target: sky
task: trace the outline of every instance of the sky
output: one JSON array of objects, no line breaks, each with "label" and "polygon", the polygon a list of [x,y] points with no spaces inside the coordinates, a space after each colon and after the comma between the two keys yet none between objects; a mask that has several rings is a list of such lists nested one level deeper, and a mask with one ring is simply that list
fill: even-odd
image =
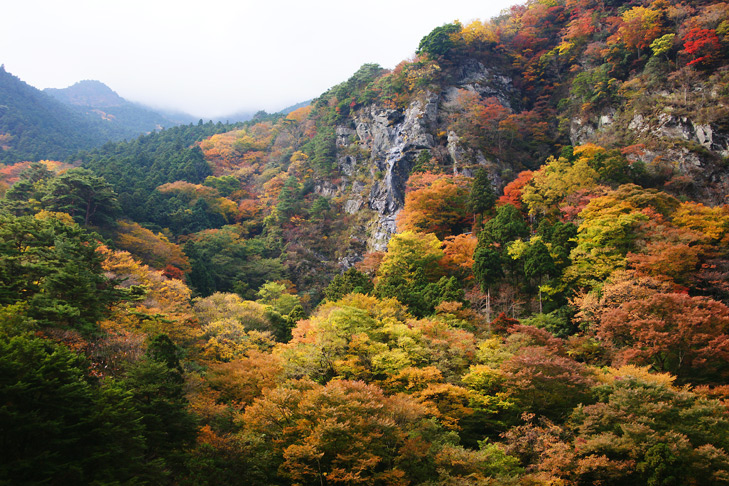
[{"label": "sky", "polygon": [[100,80],[126,99],[161,109],[174,109],[196,116],[213,118],[242,111],[278,111],[286,107],[318,96],[329,88],[349,78],[362,64],[375,62],[388,69],[413,56],[420,40],[434,28],[453,21],[488,20],[521,0],[371,0],[354,2],[345,0],[199,0],[18,0],[5,3],[0,21],[0,62],[6,70],[36,88],[64,88],[82,80]]}]

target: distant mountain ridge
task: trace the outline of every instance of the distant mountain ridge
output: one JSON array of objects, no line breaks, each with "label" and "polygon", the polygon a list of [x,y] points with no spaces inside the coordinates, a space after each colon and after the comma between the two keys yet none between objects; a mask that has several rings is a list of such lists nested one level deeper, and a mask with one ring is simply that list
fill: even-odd
[{"label": "distant mountain ridge", "polygon": [[123,105],[128,102],[102,82],[94,80],[84,80],[78,82],[73,85],[63,89],[51,88],[46,88],[43,91],[58,100],[66,104],[78,106],[93,107],[99,108],[104,107],[117,107]]},{"label": "distant mountain ridge", "polygon": [[136,137],[140,134],[162,129],[177,125],[179,122],[154,111],[146,107],[127,101],[102,82],[94,80],[84,80],[63,89],[48,88],[43,91],[82,114],[102,123],[102,128],[111,139],[120,139]]},{"label": "distant mountain ridge", "polygon": [[[41,91],[29,85],[5,70],[4,65],[0,69],[0,163],[5,164],[46,159],[64,159],[79,151],[97,147],[108,141],[120,141],[179,125],[185,125],[198,122],[199,118],[186,113],[152,108],[126,100],[103,82],[96,80],[83,80],[65,88],[47,88]],[[241,111],[222,117],[216,117],[212,121],[239,122],[253,119],[258,113],[251,111]],[[285,114],[311,102],[306,101],[280,111]]]},{"label": "distant mountain ridge", "polygon": [[0,68],[0,164],[12,164],[17,162],[50,159],[62,160],[80,151],[97,147],[109,141],[119,141],[178,125],[192,123],[198,119],[182,113],[160,113],[150,108],[126,100],[101,81],[85,80],[63,89],[49,88],[41,91],[6,71],[3,64]]},{"label": "distant mountain ridge", "polygon": [[0,69],[0,163],[9,164],[26,160],[36,160],[52,158],[63,159],[77,151],[101,145],[109,139],[99,125],[91,119],[35,88],[27,84],[5,70],[3,65]]}]

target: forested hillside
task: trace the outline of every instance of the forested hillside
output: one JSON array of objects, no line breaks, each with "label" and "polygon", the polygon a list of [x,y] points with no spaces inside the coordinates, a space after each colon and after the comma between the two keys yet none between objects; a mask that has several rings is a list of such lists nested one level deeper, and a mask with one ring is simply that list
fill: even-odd
[{"label": "forested hillside", "polygon": [[178,125],[176,121],[125,100],[99,81],[84,81],[64,89],[49,89],[41,91],[25,83],[5,70],[4,66],[0,66],[0,163],[7,165],[20,162],[48,159],[64,159],[79,151],[98,147],[108,141],[117,141],[134,138],[163,128]]},{"label": "forested hillside", "polygon": [[370,63],[302,108],[233,125],[200,122],[77,153],[64,161],[7,164],[0,171],[0,428],[3,432],[0,483],[103,484],[380,485],[717,485],[729,483],[729,98],[729,3],[719,1],[669,2],[662,0],[531,0],[492,20],[444,24],[421,38],[416,55],[390,71]]},{"label": "forested hillside", "polygon": [[7,164],[45,158],[64,158],[79,150],[102,144],[104,140],[103,134],[91,121],[5,71],[4,66],[0,66],[0,163]]},{"label": "forested hillside", "polygon": [[100,129],[104,132],[106,139],[115,140],[131,139],[143,134],[181,124],[147,108],[130,102],[124,99],[104,84],[98,81],[85,80],[63,89],[45,89],[44,92],[90,119],[95,120]]}]

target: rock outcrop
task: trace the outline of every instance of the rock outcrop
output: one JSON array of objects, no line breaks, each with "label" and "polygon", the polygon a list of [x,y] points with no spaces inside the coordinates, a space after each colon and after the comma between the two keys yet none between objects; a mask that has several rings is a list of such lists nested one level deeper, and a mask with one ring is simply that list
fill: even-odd
[{"label": "rock outcrop", "polygon": [[[710,205],[727,203],[726,196],[729,192],[729,174],[726,169],[726,162],[729,158],[729,132],[712,123],[700,123],[687,116],[674,114],[668,106],[651,113],[616,114],[615,109],[589,120],[577,117],[570,120],[570,139],[573,146],[588,143],[603,144],[604,139],[619,138],[621,146],[638,145],[644,147],[631,155],[634,160],[639,160],[649,166],[660,165],[664,170],[683,177],[674,178],[673,184],[679,184],[683,181],[690,181],[690,187],[676,186],[678,190],[691,193],[694,199]],[[665,92],[664,97],[670,96]],[[667,189],[671,190],[670,183]]]},{"label": "rock outcrop", "polygon": [[[459,67],[455,82],[441,93],[428,92],[413,101],[404,109],[387,108],[380,105],[370,105],[352,113],[348,125],[339,125],[336,130],[336,143],[339,153],[337,164],[345,182],[339,195],[344,196],[343,209],[350,216],[367,209],[373,214],[365,229],[368,249],[373,252],[385,250],[390,238],[396,231],[396,217],[404,205],[406,184],[413,166],[421,152],[438,148],[452,160],[454,173],[467,176],[473,176],[472,165],[480,165],[489,169],[496,186],[503,185],[499,175],[501,168],[498,162],[490,161],[480,152],[462,148],[457,133],[448,132],[443,113],[452,106],[459,89],[471,90],[483,96],[494,97],[507,107],[513,107],[514,89],[511,79],[474,61],[469,61]],[[333,186],[321,187],[316,190],[326,197],[331,197]],[[350,155],[354,146],[367,156]],[[437,132],[447,133],[446,137],[438,139]]]}]

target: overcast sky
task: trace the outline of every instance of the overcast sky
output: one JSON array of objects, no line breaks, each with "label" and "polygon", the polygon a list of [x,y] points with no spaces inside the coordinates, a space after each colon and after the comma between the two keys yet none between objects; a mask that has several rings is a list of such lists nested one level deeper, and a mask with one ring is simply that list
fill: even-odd
[{"label": "overcast sky", "polygon": [[412,57],[420,39],[434,28],[457,19],[464,23],[477,19],[490,19],[520,0],[375,0],[360,1],[334,0],[199,0],[13,0],[4,4],[0,21],[0,64],[4,63],[7,71],[36,88],[63,88],[85,79],[101,80],[126,99],[161,108],[173,108],[201,117],[223,116],[242,110],[265,110],[271,112],[317,96],[330,87],[344,81],[364,63],[373,62],[390,69],[402,60]]}]

